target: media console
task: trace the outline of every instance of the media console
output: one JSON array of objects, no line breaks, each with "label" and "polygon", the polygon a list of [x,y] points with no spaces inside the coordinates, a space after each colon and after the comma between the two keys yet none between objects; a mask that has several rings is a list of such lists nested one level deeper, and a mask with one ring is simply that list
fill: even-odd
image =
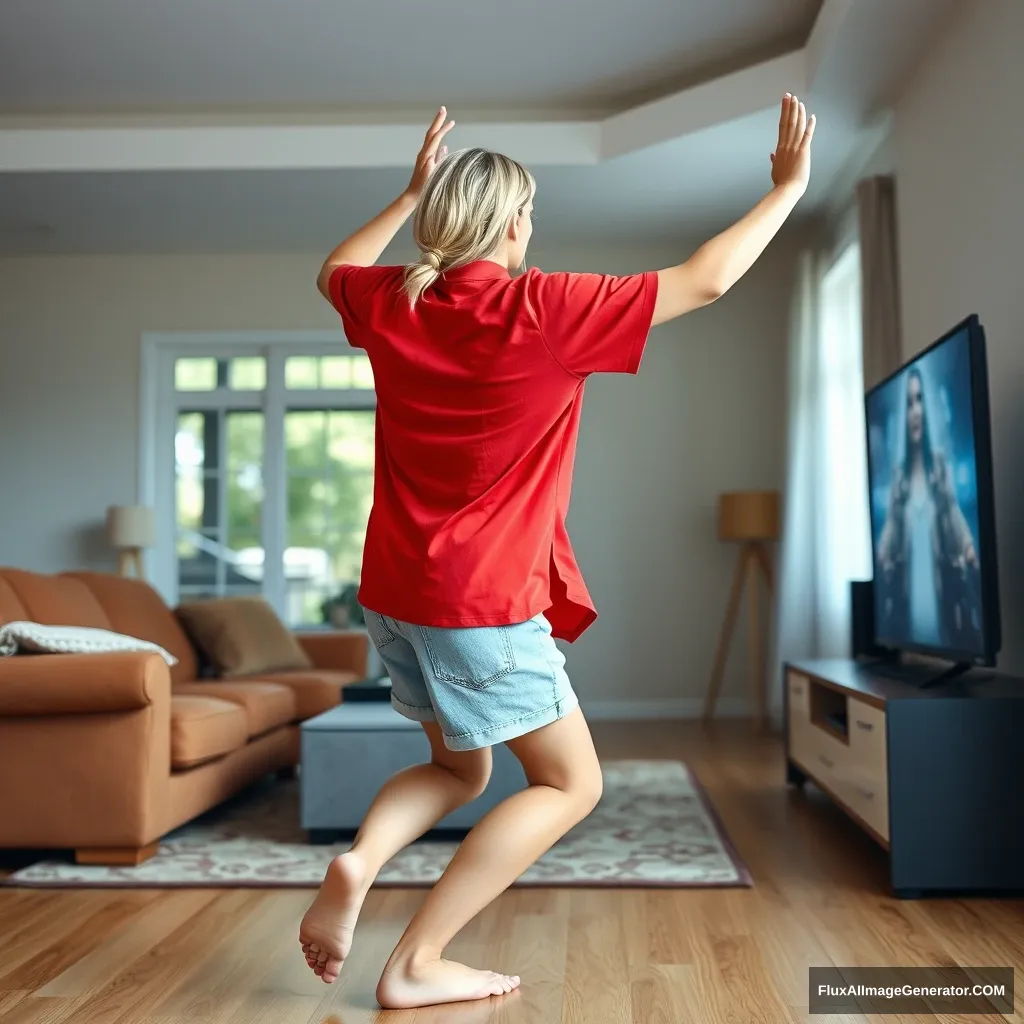
[{"label": "media console", "polygon": [[785,722],[787,781],[798,786],[811,780],[889,853],[891,887],[897,896],[911,898],[933,893],[991,893],[1024,891],[1024,679],[978,670],[929,688],[918,685],[909,666],[907,680],[894,679],[892,669],[850,660],[790,662],[784,666]]}]

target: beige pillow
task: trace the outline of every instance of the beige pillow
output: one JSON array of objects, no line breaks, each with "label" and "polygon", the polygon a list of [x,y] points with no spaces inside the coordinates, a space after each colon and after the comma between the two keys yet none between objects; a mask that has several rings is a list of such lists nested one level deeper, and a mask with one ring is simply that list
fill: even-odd
[{"label": "beige pillow", "polygon": [[238,597],[196,601],[180,605],[176,611],[186,631],[206,656],[219,676],[229,678],[296,669],[310,669],[312,663],[298,642],[266,600],[261,597]]}]

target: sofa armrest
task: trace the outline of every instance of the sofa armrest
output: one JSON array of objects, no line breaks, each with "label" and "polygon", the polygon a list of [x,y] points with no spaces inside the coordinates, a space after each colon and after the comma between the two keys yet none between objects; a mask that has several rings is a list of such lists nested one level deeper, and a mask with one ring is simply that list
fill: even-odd
[{"label": "sofa armrest", "polygon": [[323,632],[296,633],[296,638],[317,669],[354,672],[358,678],[364,678],[367,672],[369,641],[367,632],[358,630],[340,630]]},{"label": "sofa armrest", "polygon": [[0,717],[21,717],[131,711],[145,708],[161,698],[169,701],[170,679],[167,664],[159,655],[148,652],[105,652],[92,654],[34,654],[0,659]]}]

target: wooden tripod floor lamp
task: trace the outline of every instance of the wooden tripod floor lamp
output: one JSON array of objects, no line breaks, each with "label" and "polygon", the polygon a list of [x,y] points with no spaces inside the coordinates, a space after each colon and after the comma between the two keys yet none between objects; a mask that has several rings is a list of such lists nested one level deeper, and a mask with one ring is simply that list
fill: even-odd
[{"label": "wooden tripod floor lamp", "polygon": [[713,718],[745,585],[747,589],[749,625],[749,671],[751,690],[762,727],[768,722],[765,631],[768,624],[761,619],[761,585],[762,579],[770,600],[773,588],[773,578],[770,543],[778,538],[780,527],[780,501],[777,492],[734,492],[720,495],[718,512],[718,534],[721,541],[739,545],[729,598],[719,637],[714,663],[705,702],[704,717],[706,722]]}]

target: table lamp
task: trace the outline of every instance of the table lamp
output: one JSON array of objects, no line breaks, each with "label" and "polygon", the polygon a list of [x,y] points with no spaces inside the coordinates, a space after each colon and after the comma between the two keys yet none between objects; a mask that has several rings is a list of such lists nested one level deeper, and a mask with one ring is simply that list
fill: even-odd
[{"label": "table lamp", "polygon": [[770,542],[778,539],[780,531],[780,500],[778,492],[729,492],[720,495],[718,507],[718,536],[721,541],[739,545],[728,603],[721,629],[704,710],[705,722],[713,717],[745,584],[747,589],[749,625],[749,671],[751,687],[762,726],[768,723],[768,706],[765,670],[766,647],[761,617],[761,601],[760,586],[762,578],[769,596],[773,588]]},{"label": "table lamp", "polygon": [[109,541],[118,552],[118,570],[121,576],[129,576],[133,567],[136,577],[144,578],[143,550],[154,545],[155,525],[153,509],[143,506],[111,506],[107,512],[107,525]]}]

